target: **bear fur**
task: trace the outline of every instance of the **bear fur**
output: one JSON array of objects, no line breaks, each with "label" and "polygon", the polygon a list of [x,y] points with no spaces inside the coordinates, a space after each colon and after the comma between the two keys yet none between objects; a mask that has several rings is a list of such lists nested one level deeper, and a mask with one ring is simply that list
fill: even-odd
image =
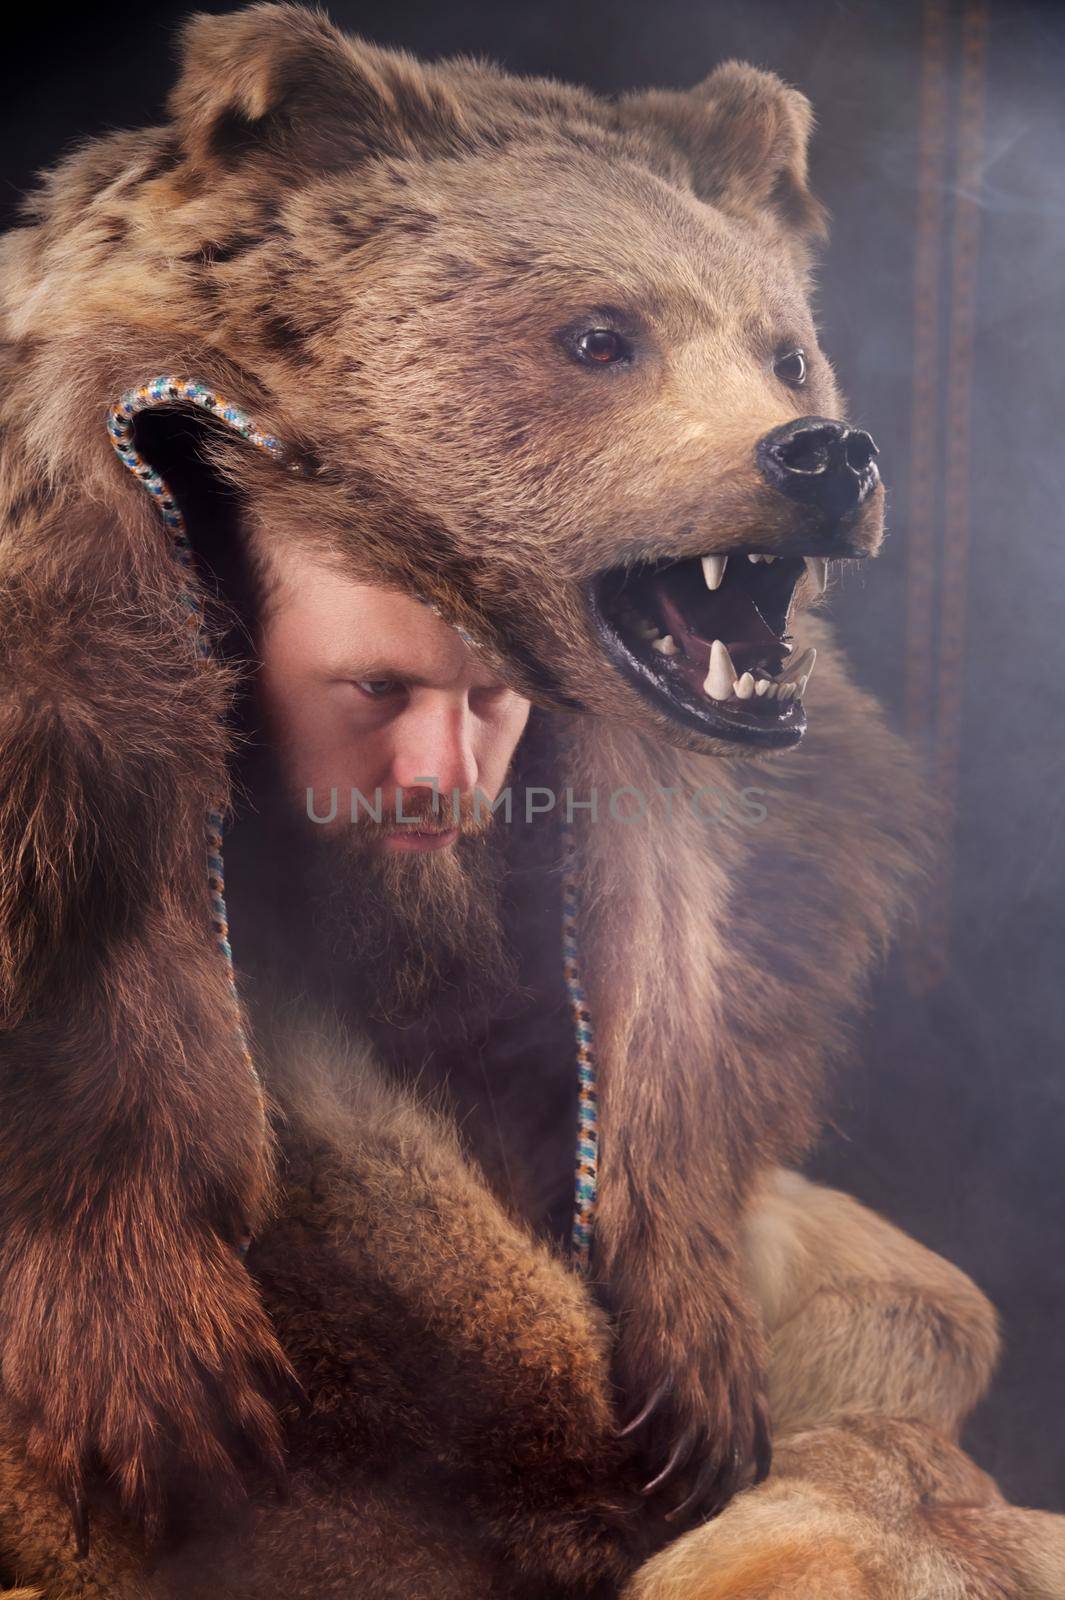
[{"label": "bear fur", "polygon": [[[625,1600],[770,1600],[837,1595],[863,1600],[1061,1600],[1065,1519],[1012,1509],[952,1441],[986,1384],[997,1348],[994,1313],[964,1276],[846,1198],[778,1170],[759,1184],[744,1219],[743,1256],[768,1339],[778,1453],[770,1480],[641,1564],[637,1553],[649,1543],[608,1419],[603,1324],[572,1275],[490,1203],[449,1131],[383,1088],[372,1067],[292,1011],[270,1042],[276,1052],[290,1036],[301,1123],[291,1130],[284,1211],[259,1242],[256,1270],[271,1312],[307,1383],[307,1411],[290,1432],[292,1479],[284,1502],[254,1497],[244,1509],[198,1504],[182,1534],[148,1554],[113,1513],[96,1518],[90,1557],[75,1559],[65,1506],[34,1478],[16,1441],[0,1444],[0,1557],[18,1600],[261,1600],[280,1593],[324,1600],[409,1600],[612,1595],[626,1572]],[[469,1294],[470,1272],[482,1270],[482,1299]]]},{"label": "bear fur", "polygon": [[[634,1464],[613,1436],[613,1398],[632,1413],[650,1403],[648,1454],[689,1439],[703,1510],[727,1500],[766,1451],[764,1330],[741,1248],[742,1220],[767,1172],[808,1147],[818,1124],[828,1064],[888,938],[922,854],[922,805],[911,761],[837,653],[799,586],[798,642],[820,651],[804,743],[770,761],[734,749],[663,714],[605,660],[586,603],[586,584],[616,565],[754,544],[781,552],[809,550],[815,523],[766,486],[752,447],[769,430],[802,414],[838,416],[840,401],[811,323],[809,249],[824,230],[806,182],[807,102],[768,73],[722,66],[693,91],[626,95],[614,103],[547,81],[513,79],[482,62],[431,65],[342,36],[317,12],[260,4],[228,16],[193,18],[166,125],[94,139],[59,164],[0,246],[0,1365],[11,1469],[33,1501],[57,1496],[84,1534],[87,1496],[99,1497],[104,1560],[110,1515],[134,1511],[151,1534],[190,1492],[261,1488],[288,1455],[296,1512],[272,1508],[272,1540],[300,1513],[308,1473],[345,1508],[363,1494],[357,1538],[379,1586],[361,1592],[583,1593],[621,1583],[650,1537],[633,1531]],[[743,789],[765,794],[761,828],[713,826],[683,810],[666,828],[605,829],[578,812],[580,933],[603,1096],[595,1283],[605,1308],[508,1213],[453,1139],[422,1110],[384,1089],[360,1042],[313,1044],[315,1021],[254,1007],[252,1032],[273,1109],[269,1127],[234,1034],[225,971],[210,944],[201,821],[228,790],[234,669],[188,650],[179,579],[153,506],[116,462],[104,428],[108,407],[125,390],[164,371],[204,378],[286,443],[283,467],[225,439],[204,446],[246,528],[269,527],[341,562],[348,573],[425,596],[536,703],[538,731],[519,758],[557,791]],[[654,355],[634,381],[565,386],[549,336],[567,316],[609,302],[651,330]],[[882,534],[882,490],[849,522],[848,559],[875,554]],[[772,376],[772,352],[785,340],[803,346],[810,380],[800,396]],[[292,1416],[286,1382],[295,1374],[312,1400],[311,1421]]]}]

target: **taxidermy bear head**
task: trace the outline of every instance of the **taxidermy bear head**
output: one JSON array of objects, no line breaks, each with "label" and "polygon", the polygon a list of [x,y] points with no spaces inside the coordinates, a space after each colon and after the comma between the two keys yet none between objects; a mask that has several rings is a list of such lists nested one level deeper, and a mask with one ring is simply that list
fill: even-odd
[{"label": "taxidermy bear head", "polygon": [[[806,185],[807,101],[769,74],[728,63],[688,93],[632,93],[613,103],[547,80],[516,80],[474,61],[431,66],[342,36],[317,12],[265,4],[189,23],[169,127],[118,137],[59,169],[69,222],[60,248],[92,268],[91,282],[47,305],[49,338],[84,338],[79,370],[108,373],[92,382],[92,404],[158,372],[179,371],[217,384],[287,443],[293,474],[229,445],[215,449],[250,515],[342,557],[351,574],[418,592],[470,635],[513,686],[542,705],[616,716],[679,745],[723,754],[793,745],[803,734],[806,652],[789,652],[794,616],[823,591],[827,561],[873,555],[881,538],[883,498],[870,437],[839,422],[840,400],[808,310],[808,251],[824,220]],[[87,168],[72,204],[77,161]]]}]

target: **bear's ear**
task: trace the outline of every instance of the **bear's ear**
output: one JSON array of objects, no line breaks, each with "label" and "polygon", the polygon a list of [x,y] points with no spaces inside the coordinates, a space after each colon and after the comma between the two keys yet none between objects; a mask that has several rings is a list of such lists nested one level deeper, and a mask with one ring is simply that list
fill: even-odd
[{"label": "bear's ear", "polygon": [[256,153],[301,170],[325,170],[351,164],[368,153],[398,153],[413,146],[454,142],[461,116],[428,70],[407,56],[346,37],[320,12],[297,5],[268,3],[221,15],[198,14],[189,19],[180,35],[181,71],[168,106],[187,155],[197,167],[232,167]]},{"label": "bear's ear", "polygon": [[687,93],[655,90],[623,97],[618,107],[625,124],[650,125],[664,133],[688,160],[694,190],[700,198],[732,214],[768,213],[804,242],[827,236],[827,212],[809,190],[807,179],[807,148],[813,124],[812,108],[806,97],[774,75],[739,62],[726,62]]}]

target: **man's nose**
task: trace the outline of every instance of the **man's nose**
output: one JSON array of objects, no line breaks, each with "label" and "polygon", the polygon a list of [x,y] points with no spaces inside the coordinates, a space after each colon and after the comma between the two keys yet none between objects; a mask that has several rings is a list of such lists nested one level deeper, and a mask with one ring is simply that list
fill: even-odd
[{"label": "man's nose", "polygon": [[478,778],[478,767],[472,745],[472,719],[467,705],[428,705],[416,711],[413,707],[406,712],[398,729],[393,762],[393,781],[406,790],[427,786],[430,781],[435,781],[443,795],[448,796],[457,788],[462,795],[472,792]]},{"label": "man's nose", "polygon": [[767,433],[756,446],[756,458],[760,471],[770,486],[791,500],[810,506],[834,520],[859,507],[876,488],[880,477],[874,459],[879,452],[871,436],[863,430],[853,429],[838,421],[812,415],[789,422]]}]

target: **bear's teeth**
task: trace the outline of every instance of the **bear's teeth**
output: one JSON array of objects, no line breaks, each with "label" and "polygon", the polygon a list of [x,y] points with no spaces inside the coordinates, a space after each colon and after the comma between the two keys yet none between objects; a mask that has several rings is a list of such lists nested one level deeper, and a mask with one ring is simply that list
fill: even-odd
[{"label": "bear's teeth", "polygon": [[655,638],[652,642],[652,648],[664,655],[668,657],[672,657],[678,653],[678,648],[671,635],[668,634],[661,638]]},{"label": "bear's teeth", "polygon": [[701,559],[702,570],[707,587],[712,591],[717,590],[723,581],[727,565],[728,557],[716,555],[704,555]]},{"label": "bear's teeth", "polygon": [[755,682],[755,693],[759,696],[765,696],[770,690],[772,686],[768,679],[762,679]]},{"label": "bear's teeth", "polygon": [[793,663],[789,663],[785,671],[781,673],[778,681],[782,683],[791,683],[796,682],[802,677],[810,677],[816,661],[816,649],[812,646],[803,652]]},{"label": "bear's teeth", "polygon": [[659,629],[657,625],[649,621],[642,621],[637,624],[636,631],[640,638],[653,641],[659,637]]},{"label": "bear's teeth", "polygon": [[719,640],[714,640],[711,648],[708,673],[703,686],[705,694],[716,700],[723,701],[730,697],[737,675],[726,646]]},{"label": "bear's teeth", "polygon": [[827,580],[827,560],[823,558],[804,557],[807,570],[814,582],[815,593],[819,596],[825,592]]},{"label": "bear's teeth", "polygon": [[741,699],[751,698],[755,690],[755,682],[752,674],[748,670],[735,682],[734,691],[737,697]]}]

